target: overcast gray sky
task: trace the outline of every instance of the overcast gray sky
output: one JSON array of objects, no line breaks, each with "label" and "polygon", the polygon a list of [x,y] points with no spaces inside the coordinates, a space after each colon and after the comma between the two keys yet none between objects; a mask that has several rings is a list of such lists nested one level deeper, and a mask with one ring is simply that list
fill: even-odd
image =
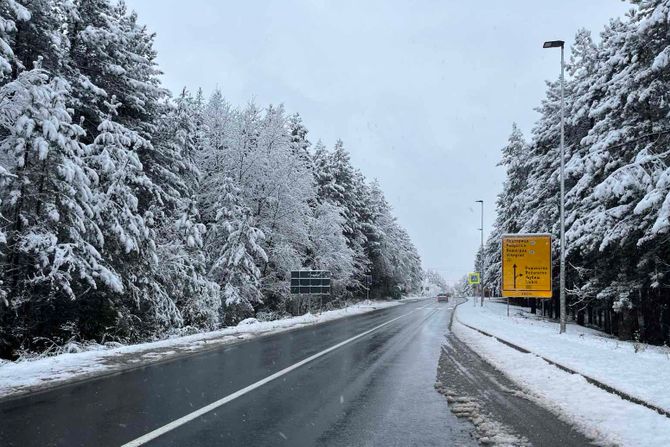
[{"label": "overcast gray sky", "polygon": [[127,4],[139,13],[141,22],[157,33],[156,44],[165,85],[175,92],[186,86],[193,90],[200,86],[208,93],[219,86],[231,103],[241,105],[253,99],[260,105],[283,103],[289,112],[300,112],[314,142],[320,138],[329,146],[342,137],[354,163],[369,178],[378,178],[402,225],[408,229],[421,255],[425,267],[438,270],[449,280],[457,279],[472,269],[474,255],[479,243],[479,199],[485,200],[485,232],[489,231],[494,219],[494,201],[503,184],[503,170],[495,166],[515,120],[528,136],[537,115],[533,110],[544,96],[544,80],[559,76],[559,50],[542,50],[543,40],[563,39],[570,44],[577,29],[585,26],[597,35],[610,17],[623,15],[630,5],[616,0],[562,0],[398,1],[287,0],[277,1],[153,0],[127,0]]}]

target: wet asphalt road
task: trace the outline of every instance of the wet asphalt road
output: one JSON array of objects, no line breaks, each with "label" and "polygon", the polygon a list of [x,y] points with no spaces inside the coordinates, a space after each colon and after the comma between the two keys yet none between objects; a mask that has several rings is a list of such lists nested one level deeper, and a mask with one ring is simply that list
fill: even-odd
[{"label": "wet asphalt road", "polygon": [[340,342],[395,318],[400,318],[291,372],[151,441],[148,445],[166,446],[255,445],[473,445],[470,424],[449,413],[446,400],[433,389],[441,343],[448,322],[451,305],[424,300],[226,346],[221,349],[181,358],[0,403],[0,446],[119,446]]},{"label": "wet asphalt road", "polygon": [[286,373],[182,425],[166,431],[146,444],[152,446],[313,446],[475,446],[472,423],[451,413],[446,399],[434,389],[440,357],[445,358],[444,343],[453,304],[423,300],[365,314],[242,342],[215,350],[176,359],[12,400],[0,401],[0,446],[119,446],[146,434],[337,344],[386,323],[381,327]]}]

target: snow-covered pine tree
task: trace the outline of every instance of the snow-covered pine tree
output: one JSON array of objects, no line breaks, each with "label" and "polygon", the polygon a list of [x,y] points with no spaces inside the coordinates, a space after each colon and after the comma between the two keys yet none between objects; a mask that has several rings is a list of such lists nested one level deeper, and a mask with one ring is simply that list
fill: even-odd
[{"label": "snow-covered pine tree", "polygon": [[395,241],[391,240],[392,236],[393,217],[390,212],[389,206],[378,182],[374,179],[368,189],[365,198],[367,204],[366,209],[369,221],[365,228],[366,232],[366,242],[365,246],[367,255],[370,261],[370,271],[373,281],[373,296],[389,296],[394,286],[393,273],[396,266],[392,248]]},{"label": "snow-covered pine tree", "polygon": [[[103,0],[75,2],[69,16],[68,27],[70,31],[69,74],[77,83],[78,108],[92,137],[98,135],[98,123],[105,119],[105,100],[114,96],[124,105],[116,109],[114,121],[142,140],[132,148],[149,183],[135,191],[137,200],[137,213],[145,217],[144,224],[151,234],[158,258],[145,264],[144,280],[151,293],[155,314],[154,328],[165,328],[183,321],[179,314],[180,306],[191,309],[215,302],[215,284],[206,284],[204,265],[195,257],[192,263],[182,254],[195,251],[195,247],[189,247],[184,235],[175,229],[175,224],[188,214],[190,220],[199,213],[194,208],[193,197],[197,184],[198,173],[193,160],[194,142],[190,133],[194,131],[188,95],[169,102],[167,92],[160,84],[153,46],[154,35],[139,23],[135,13],[128,13],[124,4]],[[182,291],[185,287],[207,294],[187,297]],[[171,277],[166,276],[161,264],[168,264],[173,268]],[[206,327],[212,327],[217,323],[209,321]],[[189,301],[202,299],[200,304]],[[201,323],[208,318],[197,318]],[[185,324],[195,324],[193,319]]]},{"label": "snow-covered pine tree", "polygon": [[[0,260],[5,259],[5,244],[7,243],[7,239],[5,227],[7,221],[1,213],[2,207],[2,195],[0,195]],[[7,299],[7,292],[6,285],[4,281],[4,274],[0,274],[0,308],[3,306],[9,306],[9,302]],[[0,189],[6,188],[11,178],[11,174],[6,169],[0,165]]]},{"label": "snow-covered pine tree", "polygon": [[253,315],[254,307],[262,303],[262,296],[259,286],[260,272],[257,262],[267,262],[267,256],[260,244],[264,237],[264,233],[253,225],[251,211],[243,202],[240,190],[231,178],[225,178],[220,186],[215,221],[209,225],[208,240],[216,239],[225,241],[224,245],[219,245],[217,250],[210,253],[210,277],[222,287],[222,320],[227,324],[234,324],[242,319]]},{"label": "snow-covered pine tree", "polygon": [[351,164],[349,154],[345,149],[342,141],[338,139],[332,152],[318,144],[314,155],[317,190],[317,197],[320,202],[328,201],[336,205],[342,210],[345,223],[343,231],[349,247],[354,252],[354,281],[349,290],[353,293],[362,292],[364,275],[369,272],[369,260],[365,252],[364,246],[366,241],[360,212],[366,207],[363,201],[365,194],[365,183]]},{"label": "snow-covered pine tree", "polygon": [[409,234],[406,229],[402,227],[396,221],[396,225],[401,256],[400,261],[401,268],[397,277],[397,281],[399,284],[399,291],[401,296],[415,294],[420,291],[423,280],[423,270],[421,266],[421,259],[417,249],[414,245]]},{"label": "snow-covered pine tree", "polygon": [[307,139],[308,130],[303,123],[301,116],[297,113],[288,116],[287,125],[291,140],[290,145],[292,154],[299,160],[301,165],[309,172],[313,174],[312,157],[310,153],[311,142]]},{"label": "snow-covered pine tree", "polygon": [[226,101],[220,90],[215,90],[206,104],[202,105],[200,110],[202,115],[199,125],[199,139],[198,143],[199,151],[197,159],[199,167],[205,178],[225,172],[228,153],[232,145],[236,130],[236,124],[239,118],[236,113]]},{"label": "snow-covered pine tree", "polygon": [[484,265],[484,277],[485,287],[498,292],[501,288],[501,236],[506,233],[519,233],[524,224],[519,219],[524,207],[522,196],[527,185],[527,180],[529,169],[526,159],[529,149],[521,131],[515,123],[512,124],[512,131],[508,140],[508,144],[502,148],[502,156],[499,166],[503,166],[506,171],[506,179],[503,185],[503,189],[496,199],[496,218],[491,232],[486,241],[483,259]]},{"label": "snow-covered pine tree", "polygon": [[261,121],[257,157],[264,161],[258,163],[258,170],[253,177],[249,176],[244,189],[252,194],[247,196],[254,218],[266,237],[264,247],[269,259],[263,267],[263,289],[269,305],[279,307],[288,295],[288,281],[291,269],[299,268],[304,262],[309,223],[312,210],[309,204],[315,201],[315,192],[312,172],[305,160],[304,153],[296,152],[290,125],[287,120],[283,106],[275,107],[271,106],[266,109]]},{"label": "snow-covered pine tree", "polygon": [[196,139],[198,131],[195,121],[195,112],[190,94],[184,89],[178,97],[163,104],[161,116],[157,118],[155,125],[156,129],[153,135],[152,150],[156,158],[152,160],[160,180],[153,180],[159,187],[160,198],[159,205],[166,212],[181,207],[181,203],[194,195],[199,189],[200,177],[201,173],[196,164],[195,158],[198,148]]},{"label": "snow-covered pine tree", "polygon": [[97,133],[97,126],[108,115],[104,103],[114,96],[124,105],[118,112],[116,120],[149,141],[155,121],[158,101],[167,96],[158,79],[159,71],[154,63],[153,36],[137,23],[137,15],[128,13],[124,4],[105,0],[75,0],[67,11],[65,27],[70,41],[64,69],[73,85],[77,109],[86,119],[84,123],[92,140]]},{"label": "snow-covered pine tree", "polygon": [[16,0],[0,0],[0,82],[4,81],[12,72],[17,73],[16,67],[21,63],[15,59],[15,53],[13,48],[17,30],[17,22],[24,22],[30,20],[31,16],[30,11]]},{"label": "snow-covered pine tree", "polygon": [[[560,135],[560,82],[548,83],[547,96],[537,110],[542,116],[533,128],[533,137],[527,153],[527,163],[531,168],[528,173],[527,182],[520,202],[523,207],[519,216],[519,221],[524,223],[520,230],[526,232],[548,232],[558,235],[558,218],[559,214],[558,201],[560,165],[559,147]],[[566,157],[569,158],[570,148],[566,141]],[[569,83],[566,87],[566,101],[569,97]]]},{"label": "snow-covered pine tree", "polygon": [[[16,22],[30,20],[30,13],[26,8],[14,0],[4,0],[0,2],[0,83],[4,83],[10,76],[12,72],[12,67],[16,65],[14,52],[11,45],[15,34],[17,30]],[[0,188],[5,188],[11,176],[7,170],[0,163]],[[0,247],[6,243],[6,235],[4,231],[4,223],[5,219],[0,213]],[[6,299],[7,293],[0,277],[0,304],[8,305]],[[0,195],[0,208],[2,205]],[[0,250],[0,258],[3,256]],[[4,159],[0,157],[0,162]]]},{"label": "snow-covered pine tree", "polygon": [[2,280],[8,291],[7,299],[0,305],[3,354],[22,345],[29,348],[40,348],[33,344],[34,337],[47,337],[61,342],[72,336],[85,336],[78,310],[89,295],[108,292],[121,292],[120,278],[107,265],[99,250],[102,245],[101,230],[97,224],[93,183],[94,176],[85,163],[86,150],[78,141],[85,131],[73,122],[66,105],[70,86],[61,78],[51,78],[40,68],[21,73],[16,80],[0,88],[0,122],[4,136],[1,148],[10,177],[5,176],[2,198],[3,230],[7,236],[2,251]]},{"label": "snow-covered pine tree", "polygon": [[185,325],[195,327],[211,329],[218,325],[220,301],[219,296],[219,286],[206,278],[206,263],[203,251],[203,238],[206,226],[201,222],[196,195],[199,190],[199,179],[200,173],[195,164],[194,156],[197,150],[196,142],[197,132],[192,99],[185,89],[180,96],[165,106],[165,112],[158,122],[154,145],[157,153],[163,156],[162,165],[165,172],[161,183],[162,199],[159,207],[155,207],[156,244],[160,267],[156,272],[156,276],[168,295],[174,300],[183,317]]},{"label": "snow-covered pine tree", "polygon": [[221,288],[217,283],[207,277],[207,262],[203,248],[206,231],[205,225],[201,223],[196,200],[188,200],[189,207],[181,211],[181,215],[177,221],[169,220],[160,228],[157,246],[157,252],[160,264],[156,277],[168,295],[174,302],[182,317],[184,326],[197,329],[205,329],[212,330],[219,326],[221,302],[220,295]]},{"label": "snow-covered pine tree", "polygon": [[[52,74],[70,81],[62,69],[65,63],[69,42],[64,26],[65,18],[71,3],[61,0],[22,0],[21,3],[29,15],[29,20],[16,21],[16,31],[13,37],[12,47],[15,55],[12,75],[14,79],[21,71],[35,67],[33,63],[39,59],[41,68],[45,69]],[[71,92],[74,94],[74,85]]]},{"label": "snow-covered pine tree", "polygon": [[[265,235],[263,247],[268,257],[268,262],[260,266],[262,275],[262,287],[267,307],[280,308],[288,295],[288,275],[291,269],[300,268],[307,254],[305,247],[308,240],[308,229],[311,212],[310,206],[315,197],[313,174],[304,159],[305,141],[298,142],[292,132],[292,125],[287,119],[283,107],[271,107],[261,110],[253,102],[240,111],[230,108],[219,91],[215,91],[204,111],[204,148],[199,152],[198,163],[203,175],[201,198],[203,217],[210,222],[216,213],[217,191],[225,177],[230,177],[240,188],[243,201],[250,210],[255,224]],[[306,128],[299,132],[298,139],[304,139]]]},{"label": "snow-covered pine tree", "polygon": [[406,231],[400,227],[391,212],[391,207],[385,198],[379,183],[375,180],[369,185],[367,207],[370,217],[366,227],[372,230],[368,231],[369,238],[367,243],[370,260],[374,294],[380,297],[398,296],[402,293],[418,292],[421,288],[422,274],[419,257]]},{"label": "snow-covered pine tree", "polygon": [[505,232],[498,227],[496,220],[485,242],[483,261],[484,265],[483,270],[483,283],[485,288],[494,296],[500,296],[502,287],[501,242],[502,236]]},{"label": "snow-covered pine tree", "polygon": [[597,249],[602,215],[594,211],[593,202],[589,199],[607,161],[589,144],[585,144],[591,131],[598,122],[594,118],[594,112],[600,108],[600,104],[605,96],[608,75],[601,70],[603,60],[602,43],[599,48],[594,42],[589,31],[580,29],[576,35],[567,66],[567,73],[571,80],[573,96],[566,114],[566,138],[573,148],[570,159],[566,163],[566,223],[567,257],[570,267],[566,272],[566,282],[568,286],[568,296],[576,305],[577,313],[581,317],[584,309],[589,309],[589,314],[594,306],[598,311],[608,305],[596,299],[602,276],[588,273],[590,269],[583,269],[586,265],[594,267],[602,261]]},{"label": "snow-covered pine tree", "polygon": [[327,270],[331,272],[333,297],[338,298],[346,295],[346,287],[350,285],[354,274],[354,267],[353,252],[349,247],[343,232],[345,221],[340,208],[329,202],[315,204],[309,227],[309,242],[305,267],[320,270]]},{"label": "snow-covered pine tree", "polygon": [[90,162],[98,176],[99,191],[95,210],[104,238],[103,256],[110,261],[122,280],[123,293],[113,298],[100,296],[100,306],[112,305],[117,316],[113,324],[121,335],[133,338],[145,337],[162,329],[181,324],[182,318],[173,300],[154,278],[154,272],[158,269],[154,227],[154,213],[140,210],[140,195],[150,195],[155,186],[144,171],[137,152],[144,145],[150,144],[139,135],[114,120],[116,112],[121,106],[113,96],[111,102],[106,103],[110,110],[108,117],[100,123],[97,130],[98,134],[90,148]]},{"label": "snow-covered pine tree", "polygon": [[587,241],[596,246],[600,259],[606,258],[610,260],[598,279],[599,298],[609,301],[619,314],[620,332],[629,337],[640,322],[642,337],[657,342],[666,337],[660,321],[664,318],[670,324],[670,312],[660,316],[656,310],[667,302],[667,289],[663,282],[670,272],[666,262],[670,253],[665,243],[670,226],[670,189],[667,148],[670,143],[669,96],[667,85],[670,80],[668,21],[670,3],[666,0],[636,1],[637,7],[625,22],[613,22],[603,34],[601,63],[592,83],[605,93],[591,113],[596,123],[583,142],[590,145],[589,158],[602,167],[593,181],[592,193],[585,198],[591,208],[584,218],[593,218],[594,230]]}]

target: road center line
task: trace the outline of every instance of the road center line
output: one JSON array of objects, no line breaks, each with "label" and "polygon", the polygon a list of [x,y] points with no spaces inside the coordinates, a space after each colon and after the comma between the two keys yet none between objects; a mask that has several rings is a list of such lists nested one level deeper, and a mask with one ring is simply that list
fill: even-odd
[{"label": "road center line", "polygon": [[227,403],[252,391],[304,365],[383,327],[418,310],[419,309],[415,309],[407,313],[387,321],[375,327],[350,338],[317,353],[279,371],[235,392],[182,417],[177,419],[123,445],[122,447],[134,447],[141,446],[156,438],[185,424]]}]

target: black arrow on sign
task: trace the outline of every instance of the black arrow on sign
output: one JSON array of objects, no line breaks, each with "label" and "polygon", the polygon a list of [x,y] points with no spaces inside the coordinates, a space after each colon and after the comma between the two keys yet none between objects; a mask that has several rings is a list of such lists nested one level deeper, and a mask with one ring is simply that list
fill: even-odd
[{"label": "black arrow on sign", "polygon": [[517,277],[521,277],[524,275],[522,274],[517,275],[516,271],[517,267],[517,266],[515,263],[513,266],[513,272],[514,276],[513,283],[513,288],[516,289],[517,287]]}]

